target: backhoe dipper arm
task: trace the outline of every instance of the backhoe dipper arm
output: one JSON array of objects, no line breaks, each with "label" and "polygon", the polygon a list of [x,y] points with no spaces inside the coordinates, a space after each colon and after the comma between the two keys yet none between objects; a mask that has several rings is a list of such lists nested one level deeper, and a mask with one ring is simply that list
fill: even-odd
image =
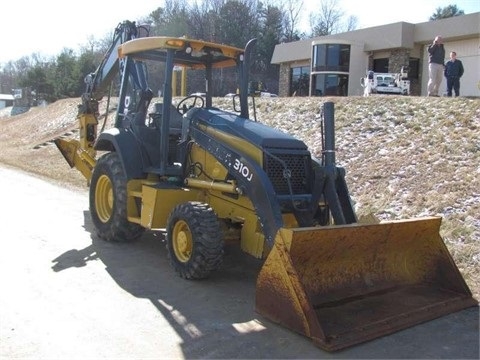
[{"label": "backhoe dipper arm", "polygon": [[101,63],[94,73],[90,73],[85,78],[86,88],[82,97],[83,107],[83,111],[87,113],[94,109],[90,105],[91,101],[95,102],[101,100],[104,95],[107,88],[116,74],[118,74],[119,68],[119,60],[117,50],[118,46],[137,37],[137,27],[135,22],[125,21],[118,25],[114,32],[112,43],[104,56]]}]

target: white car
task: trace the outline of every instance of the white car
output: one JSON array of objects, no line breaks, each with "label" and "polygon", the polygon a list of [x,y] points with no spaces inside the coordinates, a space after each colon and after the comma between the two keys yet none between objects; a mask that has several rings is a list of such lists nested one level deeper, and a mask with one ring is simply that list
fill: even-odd
[{"label": "white car", "polygon": [[260,97],[278,97],[278,95],[273,93],[265,92],[261,92],[260,95]]}]

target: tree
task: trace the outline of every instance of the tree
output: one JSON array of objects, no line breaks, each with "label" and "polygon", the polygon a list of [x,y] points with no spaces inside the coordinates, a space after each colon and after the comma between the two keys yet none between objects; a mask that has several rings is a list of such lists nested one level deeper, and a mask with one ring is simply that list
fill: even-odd
[{"label": "tree", "polygon": [[271,63],[273,52],[276,45],[281,42],[283,30],[283,12],[279,7],[272,5],[265,5],[261,4],[259,7],[259,32],[257,36],[258,41],[255,49],[252,70],[252,80],[261,81],[266,87],[269,92],[278,92],[278,71],[279,66]]},{"label": "tree", "polygon": [[298,24],[300,20],[300,15],[302,10],[303,4],[302,0],[298,1],[294,0],[286,0],[286,2],[283,6],[284,10],[284,34],[284,42],[291,42],[299,40],[304,36],[300,33],[298,29]]},{"label": "tree", "polygon": [[26,74],[19,80],[20,87],[30,87],[35,93],[35,100],[38,105],[40,100],[45,100],[49,102],[54,100],[53,96],[53,91],[54,87],[50,81],[48,75],[50,64],[38,64],[28,70]]},{"label": "tree", "polygon": [[81,77],[79,73],[79,68],[76,66],[77,60],[72,49],[64,48],[61,54],[57,57],[54,77],[55,97],[58,98],[78,97],[78,82]]},{"label": "tree", "polygon": [[[270,63],[275,45],[283,41],[299,40],[303,35],[298,32],[297,27],[303,2],[292,0],[204,0],[200,1],[182,0],[166,0],[163,7],[158,7],[137,24],[150,24],[150,36],[186,36],[190,38],[228,44],[241,48],[252,38],[258,39],[252,60],[252,77],[267,84],[270,91],[275,91],[278,84],[278,66]],[[113,32],[98,40],[91,36],[86,44],[77,51],[65,49],[57,56],[47,61],[28,56],[0,67],[0,79],[3,90],[20,86],[20,82],[26,87],[39,88],[45,100],[52,101],[62,98],[80,96],[85,89],[84,78],[89,73],[95,71],[112,42]],[[214,80],[220,85],[215,97],[237,89],[235,69],[214,69],[215,73]],[[149,84],[163,84],[163,65],[159,64],[153,65],[148,61]],[[201,91],[204,87],[204,77],[194,78],[188,76],[188,91]],[[156,92],[160,89],[151,89]]]},{"label": "tree", "polygon": [[448,18],[456,16],[464,15],[464,11],[459,9],[458,9],[457,5],[449,5],[443,8],[439,7],[435,10],[435,13],[431,16],[430,16],[429,20],[432,21]]},{"label": "tree", "polygon": [[[255,0],[231,0],[225,2],[218,12],[218,17],[215,28],[217,31],[215,40],[220,43],[228,44],[239,48],[243,48],[251,38],[259,37],[260,16],[259,11],[259,3]],[[222,94],[235,91],[238,86],[236,77],[232,69],[220,70],[218,76],[214,77],[215,84],[214,87]]]},{"label": "tree", "polygon": [[165,8],[158,8],[149,15],[148,20],[154,23],[152,25],[151,35],[172,36],[182,36],[188,34],[188,27],[187,22],[189,15],[189,8],[186,0],[165,0]]},{"label": "tree", "polygon": [[259,26],[258,28],[259,19],[256,2],[247,0],[240,1],[238,0],[231,0],[226,2],[221,8],[219,12],[218,27],[219,31],[217,41],[242,48],[250,39],[258,34]]},{"label": "tree", "polygon": [[199,2],[197,2],[192,6],[187,20],[188,24],[188,36],[194,38],[215,42],[218,33],[219,11],[223,5],[223,0],[206,0]]},{"label": "tree", "polygon": [[2,66],[0,76],[0,93],[5,94],[3,93],[10,94],[12,90],[12,89],[16,87],[16,73],[14,64],[11,60],[9,62],[3,65]]},{"label": "tree", "polygon": [[85,81],[85,77],[89,74],[95,71],[98,66],[100,62],[97,59],[96,55],[94,51],[84,51],[78,58],[75,64],[75,70],[72,74],[78,74],[78,78],[76,79],[76,83],[75,92],[78,96],[84,92],[86,87]]},{"label": "tree", "polygon": [[312,36],[323,36],[332,34],[338,32],[340,26],[341,20],[344,15],[343,11],[339,7],[336,0],[322,0],[321,2],[320,9],[318,13],[312,13],[310,16],[310,24],[312,31]]},{"label": "tree", "polygon": [[352,15],[348,17],[346,27],[346,31],[352,31],[356,29],[358,24],[358,18],[355,16]]}]

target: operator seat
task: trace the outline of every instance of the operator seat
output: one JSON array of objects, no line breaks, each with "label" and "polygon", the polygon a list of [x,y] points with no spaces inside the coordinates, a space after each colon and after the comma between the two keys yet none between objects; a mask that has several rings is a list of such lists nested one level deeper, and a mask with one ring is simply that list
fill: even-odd
[{"label": "operator seat", "polygon": [[[177,111],[174,105],[170,105],[170,117],[169,130],[169,134],[174,135],[180,135],[182,126],[182,116]],[[152,120],[152,125],[157,128],[161,128],[161,124],[163,116],[163,103],[154,103],[154,112],[149,114],[149,115]]]}]

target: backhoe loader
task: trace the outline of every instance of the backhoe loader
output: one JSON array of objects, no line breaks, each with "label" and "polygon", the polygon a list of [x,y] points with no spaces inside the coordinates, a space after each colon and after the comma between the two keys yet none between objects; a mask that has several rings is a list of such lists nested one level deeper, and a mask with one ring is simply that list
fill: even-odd
[{"label": "backhoe loader", "polygon": [[[314,158],[303,141],[256,121],[248,93],[249,62],[256,40],[248,41],[244,49],[192,39],[148,35],[144,28],[126,20],[117,27],[111,46],[97,70],[86,78],[86,89],[79,107],[79,139],[56,139],[55,143],[69,164],[84,175],[89,185],[89,210],[97,235],[106,241],[130,241],[140,237],[146,229],[165,231],[168,257],[175,271],[184,279],[202,279],[221,268],[225,240],[237,242],[243,251],[264,261],[257,278],[255,308],[260,315],[308,337],[320,348],[333,351],[385,335],[477,304],[439,234],[441,219],[437,217],[381,222],[359,223],[347,188],[344,169],[335,164],[334,107],[331,101],[321,107],[322,155],[320,159]],[[187,96],[175,105],[172,95],[172,75],[175,66],[204,72],[205,96]],[[235,67],[239,92],[233,97],[232,110],[226,111],[213,106],[213,79],[217,69]],[[98,103],[117,74],[119,78],[119,102],[113,127],[98,132]],[[148,82],[148,62],[161,62],[164,70],[161,102],[152,103],[153,93]]]}]

